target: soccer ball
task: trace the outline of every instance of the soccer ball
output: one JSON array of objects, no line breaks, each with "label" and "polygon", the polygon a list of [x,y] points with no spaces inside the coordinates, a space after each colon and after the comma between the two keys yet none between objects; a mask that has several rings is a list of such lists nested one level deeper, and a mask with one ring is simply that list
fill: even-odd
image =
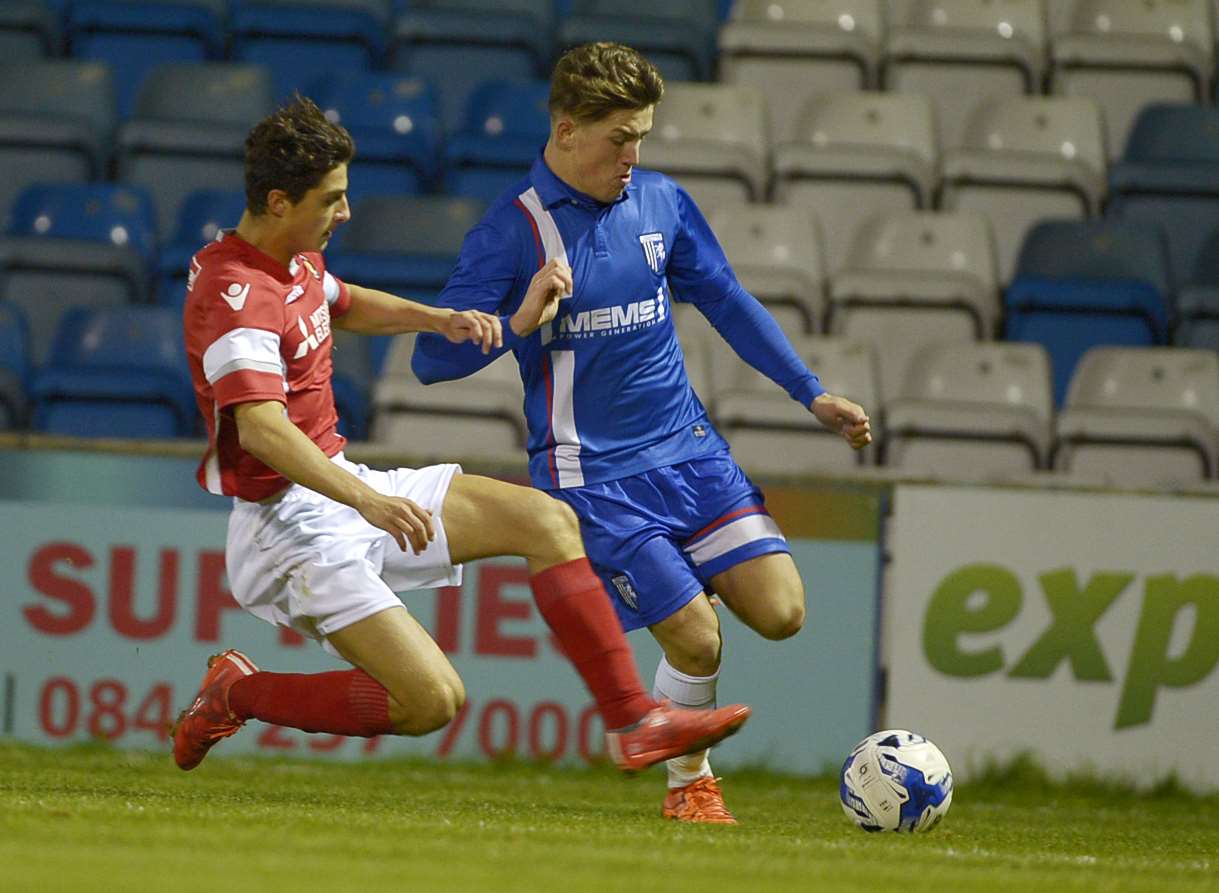
[{"label": "soccer ball", "polygon": [[840,773],[840,799],[844,812],[864,831],[924,832],[933,828],[948,811],[952,800],[953,780],[949,764],[939,749],[930,740],[906,730],[888,730],[874,733],[859,743],[845,760]]}]

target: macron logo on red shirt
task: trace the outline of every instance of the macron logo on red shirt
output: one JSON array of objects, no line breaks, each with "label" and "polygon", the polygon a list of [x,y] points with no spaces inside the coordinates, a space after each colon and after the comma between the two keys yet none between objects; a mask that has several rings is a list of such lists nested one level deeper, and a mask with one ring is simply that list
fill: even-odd
[{"label": "macron logo on red shirt", "polygon": [[243,308],[248,296],[251,284],[247,283],[243,286],[236,283],[229,285],[226,291],[221,292],[221,296],[234,311],[239,311]]}]

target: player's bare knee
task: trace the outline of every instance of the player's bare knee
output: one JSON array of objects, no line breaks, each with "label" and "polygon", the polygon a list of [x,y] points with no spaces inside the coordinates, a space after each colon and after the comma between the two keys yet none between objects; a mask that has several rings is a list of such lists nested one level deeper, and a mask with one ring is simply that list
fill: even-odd
[{"label": "player's bare knee", "polygon": [[558,561],[573,559],[585,554],[578,519],[573,510],[565,503],[538,491],[528,504],[530,518],[536,526],[535,537],[540,558]]},{"label": "player's bare knee", "polygon": [[694,676],[711,676],[719,669],[722,643],[717,625],[688,630],[677,641],[670,643],[665,652],[670,664],[681,672]]},{"label": "player's bare knee", "polygon": [[777,604],[773,611],[769,613],[764,622],[757,627],[757,631],[764,637],[770,640],[781,640],[789,638],[795,635],[802,629],[805,619],[805,608],[802,600],[798,601],[793,600]]},{"label": "player's bare knee", "polygon": [[444,727],[456,716],[465,702],[465,689],[459,678],[440,680],[424,694],[416,696],[413,703],[409,705],[403,717],[395,721],[395,730],[399,735],[418,736],[425,735]]}]

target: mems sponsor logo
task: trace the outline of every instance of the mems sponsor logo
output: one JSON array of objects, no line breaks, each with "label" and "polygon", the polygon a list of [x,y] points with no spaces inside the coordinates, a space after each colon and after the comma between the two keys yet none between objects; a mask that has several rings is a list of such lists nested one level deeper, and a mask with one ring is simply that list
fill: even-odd
[{"label": "mems sponsor logo", "polygon": [[557,337],[566,339],[587,338],[628,333],[650,327],[664,321],[668,315],[663,287],[658,287],[656,297],[615,306],[586,310],[563,317],[559,320]]}]

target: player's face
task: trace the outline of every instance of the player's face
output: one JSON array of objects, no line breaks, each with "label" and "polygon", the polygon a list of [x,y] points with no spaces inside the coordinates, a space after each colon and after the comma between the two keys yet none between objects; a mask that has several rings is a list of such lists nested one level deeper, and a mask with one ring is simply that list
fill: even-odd
[{"label": "player's face", "polygon": [[575,182],[573,186],[596,199],[607,203],[616,200],[629,184],[632,170],[639,162],[642,139],[652,130],[654,106],[650,106],[640,110],[621,110],[613,112],[600,120],[575,124],[572,133],[572,142]]},{"label": "player's face", "polygon": [[291,229],[294,251],[320,251],[325,249],[335,229],[352,217],[346,195],[347,183],[347,164],[340,164],[329,172],[318,185],[304,194],[299,202],[290,206],[284,217],[284,224]]}]

